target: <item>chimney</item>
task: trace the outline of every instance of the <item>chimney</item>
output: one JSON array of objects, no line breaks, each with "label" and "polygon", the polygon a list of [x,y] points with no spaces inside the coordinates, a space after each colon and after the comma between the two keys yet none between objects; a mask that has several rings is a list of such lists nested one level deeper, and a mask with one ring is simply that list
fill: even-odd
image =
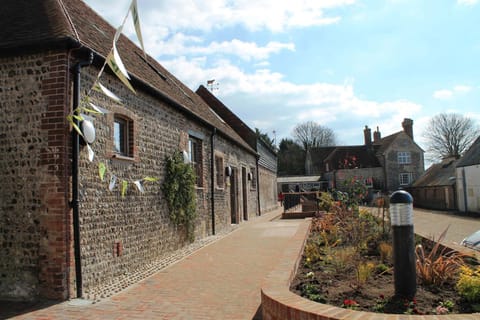
[{"label": "chimney", "polygon": [[381,134],[379,130],[379,129],[378,125],[377,128],[373,135],[374,141],[374,143],[379,143],[381,139]]},{"label": "chimney", "polygon": [[370,146],[372,143],[371,130],[366,124],[364,131],[364,138],[365,144],[366,146]]},{"label": "chimney", "polygon": [[411,119],[405,118],[403,122],[402,123],[403,128],[405,133],[413,140],[414,140],[413,135],[413,120]]}]

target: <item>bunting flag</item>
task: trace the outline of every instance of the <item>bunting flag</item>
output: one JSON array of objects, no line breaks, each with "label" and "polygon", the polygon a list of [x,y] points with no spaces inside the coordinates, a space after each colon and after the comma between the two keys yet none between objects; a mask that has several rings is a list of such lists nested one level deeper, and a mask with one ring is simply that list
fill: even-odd
[{"label": "bunting flag", "polygon": [[112,191],[113,191],[114,187],[115,189],[116,181],[117,179],[115,175],[112,175],[110,181],[109,186],[109,190]]},{"label": "bunting flag", "polygon": [[105,164],[101,162],[101,163],[98,164],[99,176],[102,182],[104,181],[105,171],[106,173],[106,168]]},{"label": "bunting flag", "polygon": [[87,142],[88,158],[88,160],[91,162],[93,162],[94,156],[95,155],[93,150]]},{"label": "bunting flag", "polygon": [[124,198],[125,198],[126,193],[128,185],[128,181],[127,180],[123,180],[121,186],[121,197]]},{"label": "bunting flag", "polygon": [[79,122],[85,120],[79,115],[71,114],[67,116],[67,120],[74,129],[78,134],[80,136],[83,138],[84,137],[82,132],[78,126],[74,121],[73,119],[77,119]]},{"label": "bunting flag", "polygon": [[115,44],[114,44],[112,49],[107,57],[107,63],[111,69],[115,74],[132,92],[136,94],[135,90],[134,90],[129,81],[129,77],[121,60],[117,50]]},{"label": "bunting flag", "polygon": [[144,191],[143,180],[138,180],[134,181],[134,183],[139,191],[139,192],[144,193]]},{"label": "bunting flag", "polygon": [[140,25],[139,17],[138,13],[137,2],[136,0],[132,0],[131,6],[130,7],[130,11],[131,11],[134,24],[136,32],[136,34],[142,48],[145,58],[146,58],[145,48],[144,47],[142,35]]},{"label": "bunting flag", "polygon": [[110,98],[115,101],[119,103],[121,103],[121,99],[112,92],[107,88],[104,86],[97,80],[93,87],[93,88],[95,91],[103,93]]}]

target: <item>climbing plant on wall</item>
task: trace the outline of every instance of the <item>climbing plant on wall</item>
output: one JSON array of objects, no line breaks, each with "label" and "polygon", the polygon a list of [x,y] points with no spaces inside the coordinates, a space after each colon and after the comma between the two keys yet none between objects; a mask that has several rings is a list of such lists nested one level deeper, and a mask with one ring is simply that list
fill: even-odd
[{"label": "climbing plant on wall", "polygon": [[188,238],[191,242],[194,240],[196,209],[195,174],[191,165],[185,162],[182,153],[176,150],[173,155],[166,157],[166,173],[162,187],[163,193],[166,199],[170,215],[172,222],[179,226],[185,226]]}]

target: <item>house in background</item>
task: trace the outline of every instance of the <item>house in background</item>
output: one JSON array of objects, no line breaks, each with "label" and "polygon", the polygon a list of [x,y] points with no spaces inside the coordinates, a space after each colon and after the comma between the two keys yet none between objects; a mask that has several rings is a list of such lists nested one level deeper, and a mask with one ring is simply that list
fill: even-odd
[{"label": "house in background", "polygon": [[440,163],[431,165],[407,190],[412,196],[414,201],[414,206],[430,209],[439,210],[457,210],[456,179],[456,165],[458,161],[455,157],[445,159]]},{"label": "house in background", "polygon": [[268,211],[274,209],[278,206],[277,197],[277,155],[275,151],[261,139],[257,136],[255,132],[250,128],[236,115],[207,89],[203,85],[198,88],[196,92],[210,107],[219,117],[235,130],[238,135],[241,136],[250,147],[257,151],[258,155],[256,168],[252,168],[252,172],[257,176],[254,178],[258,180],[258,194],[260,206],[259,208],[261,212]]},{"label": "house in background", "polygon": [[[0,177],[2,188],[0,195],[0,249],[0,299],[33,300],[40,298],[63,300],[71,298],[94,295],[107,286],[121,286],[122,277],[143,270],[166,254],[173,252],[188,243],[184,228],[173,225],[161,187],[165,174],[165,158],[178,151],[184,151],[196,173],[196,201],[195,238],[199,239],[229,228],[234,224],[258,215],[257,151],[223,120],[196,94],[123,35],[115,43],[137,94],[132,93],[107,67],[99,78],[99,72],[112,48],[115,29],[80,0],[35,0],[27,1],[7,0],[2,3],[2,18],[0,22]],[[90,102],[102,108],[107,114],[87,116],[95,128],[95,138],[91,143],[94,154],[93,161],[86,145],[78,143],[77,135],[67,119],[78,102],[85,101],[87,94]],[[90,90],[98,80],[123,101],[116,101],[95,90]],[[157,177],[159,182],[144,181],[144,177]],[[274,176],[273,168],[267,175]]]},{"label": "house in background", "polygon": [[457,163],[456,168],[456,182],[457,192],[458,210],[465,212],[469,212],[480,213],[480,137],[478,137],[472,145]]},{"label": "house in background", "polygon": [[350,179],[362,180],[369,189],[391,192],[408,186],[424,172],[424,151],[415,143],[413,133],[413,120],[405,118],[402,124],[403,130],[382,138],[378,128],[373,134],[373,141],[371,130],[367,125],[364,130],[364,145],[354,146],[334,146],[314,148],[307,154],[307,162],[311,162],[311,174],[322,174],[322,180],[328,181],[328,188],[342,189],[342,184]]}]

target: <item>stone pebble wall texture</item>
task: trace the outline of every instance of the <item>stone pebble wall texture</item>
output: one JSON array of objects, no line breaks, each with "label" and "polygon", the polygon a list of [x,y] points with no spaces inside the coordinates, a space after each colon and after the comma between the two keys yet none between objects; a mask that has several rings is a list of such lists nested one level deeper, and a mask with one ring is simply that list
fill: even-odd
[{"label": "stone pebble wall texture", "polygon": [[44,54],[31,54],[0,58],[0,141],[0,179],[2,183],[0,198],[0,298],[32,300],[40,295],[47,298],[66,298],[68,258],[67,239],[69,233],[67,204],[68,200],[68,191],[65,179],[68,166],[66,159],[67,148],[66,141],[67,128],[65,119],[66,105],[67,58],[65,54],[51,51]]},{"label": "stone pebble wall texture", "polygon": [[[80,167],[80,183],[81,197],[80,206],[83,288],[87,295],[102,291],[102,286],[113,283],[129,274],[134,274],[138,269],[155,263],[158,258],[175,251],[188,244],[184,228],[175,226],[170,222],[169,213],[161,191],[161,185],[164,179],[165,158],[183,146],[182,136],[189,132],[202,136],[203,176],[203,186],[197,189],[197,212],[195,238],[200,240],[212,234],[211,213],[211,182],[210,178],[211,158],[211,134],[210,130],[190,119],[176,109],[153,97],[137,90],[137,95],[132,94],[113,76],[104,73],[101,81],[124,101],[122,106],[95,92],[91,93],[92,102],[112,112],[109,116],[96,115],[93,120],[96,130],[97,139],[91,146],[95,153],[93,164],[88,161],[86,146],[81,150]],[[135,121],[135,153],[134,160],[112,159],[113,113],[126,115]],[[229,205],[229,189],[222,192],[215,192],[215,224],[216,233],[231,229]],[[244,151],[239,151],[237,146],[218,135],[215,138],[215,148],[226,155],[226,163],[234,162],[255,165],[255,155],[246,156]],[[83,70],[82,82],[84,86],[91,85],[98,69],[91,67]],[[159,182],[146,182],[144,185],[145,193],[140,193],[132,182],[147,176],[158,178]],[[249,213],[255,215],[256,211],[256,191],[249,194]],[[108,169],[102,182],[98,173],[98,162],[104,163]],[[108,184],[112,174],[117,177],[117,185],[113,191],[109,191]],[[124,180],[128,182],[127,194],[122,198],[119,183]]]},{"label": "stone pebble wall texture", "polygon": [[[83,290],[85,294],[100,292],[107,285],[112,286],[143,268],[158,263],[159,259],[187,245],[185,230],[172,224],[161,190],[166,158],[181,146],[180,137],[189,132],[195,132],[203,136],[203,187],[197,189],[197,201],[196,240],[211,235],[211,226],[210,130],[157,98],[137,90],[137,95],[132,94],[113,76],[106,72],[102,75],[102,83],[122,98],[124,104],[119,104],[94,91],[90,93],[93,103],[110,111],[108,115],[89,115],[96,129],[96,140],[91,146],[95,153],[94,162],[88,162],[86,145],[81,145],[79,166],[80,192],[80,231]],[[70,132],[66,117],[71,107],[71,83],[67,53],[49,52],[41,54],[28,54],[0,59],[0,176],[2,183],[0,198],[0,298],[28,300],[43,298],[64,300],[75,296],[76,286],[73,250],[72,215],[69,202],[71,177]],[[134,158],[125,160],[113,158],[113,114],[120,114],[134,120]],[[225,155],[225,165],[255,167],[255,158],[219,134],[215,137],[217,150]],[[230,202],[230,187],[215,191],[215,211],[216,233],[225,232],[231,229]],[[98,71],[96,67],[82,68],[81,89],[82,95],[91,87]],[[248,214],[253,217],[258,211],[256,190],[248,188]],[[147,176],[159,178],[159,182],[145,182],[145,193],[140,193],[132,183]],[[242,207],[241,177],[240,173],[237,181],[239,185],[238,199],[240,216],[244,215]],[[98,167],[99,162],[106,164],[107,171],[104,182],[99,178]],[[126,196],[121,197],[119,183],[124,180],[129,181]],[[117,186],[110,192],[107,183],[113,174],[117,177]]]}]

